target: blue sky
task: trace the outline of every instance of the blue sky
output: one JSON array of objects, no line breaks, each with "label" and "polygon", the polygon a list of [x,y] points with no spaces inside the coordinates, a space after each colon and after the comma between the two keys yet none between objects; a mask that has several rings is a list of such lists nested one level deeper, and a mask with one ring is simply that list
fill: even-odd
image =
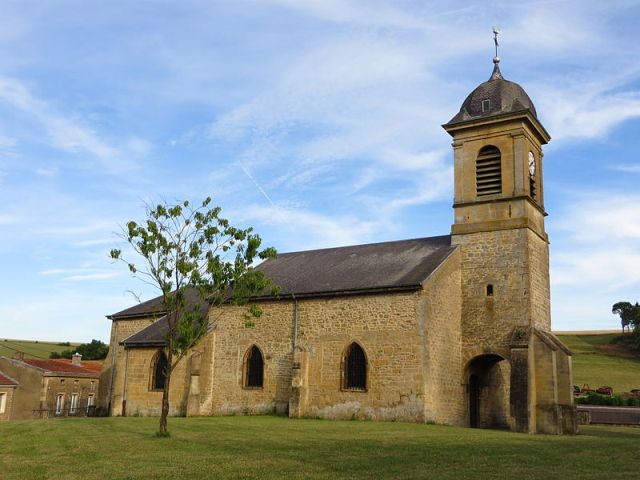
[{"label": "blue sky", "polygon": [[268,244],[285,251],[447,234],[452,220],[452,156],[449,137],[440,126],[456,113],[467,94],[491,75],[493,51],[491,25],[501,26],[501,67],[505,78],[520,83],[534,100],[540,119],[554,139],[545,149],[545,190],[551,253],[553,327],[558,330],[617,328],[609,309],[616,300],[640,301],[640,38],[640,2],[545,1],[505,2],[450,2],[351,0],[117,1],[3,0],[0,16],[0,282],[0,337],[65,341],[109,340],[110,323],[104,316],[134,304],[129,289],[148,299],[154,294],[107,257],[109,249],[118,245],[119,224],[141,217],[145,202],[213,196],[228,218],[243,226],[253,225]]}]

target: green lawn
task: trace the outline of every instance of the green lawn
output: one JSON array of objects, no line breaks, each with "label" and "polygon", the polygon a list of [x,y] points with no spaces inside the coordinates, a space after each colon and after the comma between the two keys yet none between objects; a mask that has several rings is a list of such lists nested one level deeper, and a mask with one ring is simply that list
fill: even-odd
[{"label": "green lawn", "polygon": [[250,417],[170,418],[171,438],[156,438],[153,433],[157,428],[157,418],[58,419],[8,422],[0,425],[0,438],[4,439],[0,457],[0,478],[5,479],[197,479],[201,478],[224,479],[433,479],[591,479],[638,478],[637,446],[640,441],[640,427],[584,427],[578,436],[546,436],[418,424],[300,420],[267,416]]},{"label": "green lawn", "polygon": [[620,393],[635,388],[640,388],[640,357],[623,357],[602,351],[602,347],[608,344],[617,334],[582,334],[578,335],[557,335],[573,352],[573,370],[574,384],[581,386],[588,383],[593,389],[605,385],[613,387],[614,392]]},{"label": "green lawn", "polygon": [[0,340],[0,356],[12,357],[17,349],[25,353],[25,357],[30,358],[49,358],[50,353],[55,351],[60,352],[69,349],[80,344],[72,342],[71,346],[64,346],[54,342],[48,342],[6,339],[2,338]]}]

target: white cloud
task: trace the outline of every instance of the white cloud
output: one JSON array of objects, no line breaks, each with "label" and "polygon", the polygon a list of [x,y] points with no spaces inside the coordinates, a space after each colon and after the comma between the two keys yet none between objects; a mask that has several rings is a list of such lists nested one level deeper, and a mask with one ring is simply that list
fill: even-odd
[{"label": "white cloud", "polygon": [[640,173],[640,165],[618,165],[611,168],[615,170],[628,173]]},{"label": "white cloud", "polygon": [[15,108],[25,112],[38,122],[48,135],[51,145],[64,151],[89,154],[91,164],[96,162],[104,169],[105,173],[119,173],[135,167],[134,161],[137,157],[145,155],[151,147],[147,142],[135,137],[126,142],[124,148],[118,148],[111,145],[83,121],[76,119],[71,115],[58,112],[45,101],[34,96],[23,84],[16,80],[0,77],[0,98]]},{"label": "white cloud", "polygon": [[245,217],[252,220],[257,221],[264,225],[277,227],[281,238],[286,239],[287,249],[311,249],[365,243],[371,238],[371,234],[380,227],[374,222],[364,221],[356,217],[344,216],[324,215],[299,209],[275,206],[252,206],[245,211]]},{"label": "white cloud", "polygon": [[583,196],[573,199],[572,206],[557,216],[562,221],[554,221],[553,226],[569,238],[565,243],[571,246],[563,248],[555,248],[552,256],[553,264],[552,281],[558,285],[597,285],[598,290],[613,290],[634,285],[640,287],[640,199],[640,195],[613,195],[603,192],[597,195]]}]

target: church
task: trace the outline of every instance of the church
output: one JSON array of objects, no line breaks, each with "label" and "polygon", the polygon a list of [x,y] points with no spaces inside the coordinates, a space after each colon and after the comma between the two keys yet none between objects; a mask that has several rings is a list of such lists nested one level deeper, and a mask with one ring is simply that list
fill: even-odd
[{"label": "church", "polygon": [[[262,316],[248,321],[243,307],[225,306],[209,311],[210,331],[172,372],[170,393],[171,415],[201,416],[278,413],[296,417],[426,422],[484,428],[503,428],[518,432],[564,434],[577,431],[572,392],[571,352],[551,332],[549,266],[549,243],[544,220],[543,146],[551,139],[538,118],[534,104],[521,86],[504,78],[496,55],[492,76],[470,93],[455,116],[442,127],[453,138],[454,180],[453,224],[449,235],[279,254],[257,266],[281,288],[277,295],[251,298],[264,310]],[[100,406],[111,415],[159,415],[164,381],[163,325],[160,299],[153,299],[109,316],[112,323],[109,355],[105,361],[100,382]]]}]

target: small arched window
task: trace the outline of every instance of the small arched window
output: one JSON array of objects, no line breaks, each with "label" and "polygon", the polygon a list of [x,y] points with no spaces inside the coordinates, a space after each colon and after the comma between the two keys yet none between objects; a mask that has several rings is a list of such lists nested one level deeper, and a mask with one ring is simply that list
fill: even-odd
[{"label": "small arched window", "polygon": [[151,390],[164,390],[167,374],[168,367],[168,363],[167,358],[163,350],[159,350],[156,354],[152,363],[152,373]]},{"label": "small arched window", "polygon": [[501,160],[501,154],[499,149],[494,146],[485,146],[480,151],[476,161],[476,186],[477,196],[493,195],[502,193]]},{"label": "small arched window", "polygon": [[262,353],[256,345],[253,345],[247,353],[245,360],[244,385],[245,388],[263,388],[264,371],[264,361]]},{"label": "small arched window", "polygon": [[354,342],[347,349],[345,353],[343,377],[343,388],[346,390],[352,390],[365,391],[367,388],[367,362],[365,353],[363,349],[359,344]]}]

